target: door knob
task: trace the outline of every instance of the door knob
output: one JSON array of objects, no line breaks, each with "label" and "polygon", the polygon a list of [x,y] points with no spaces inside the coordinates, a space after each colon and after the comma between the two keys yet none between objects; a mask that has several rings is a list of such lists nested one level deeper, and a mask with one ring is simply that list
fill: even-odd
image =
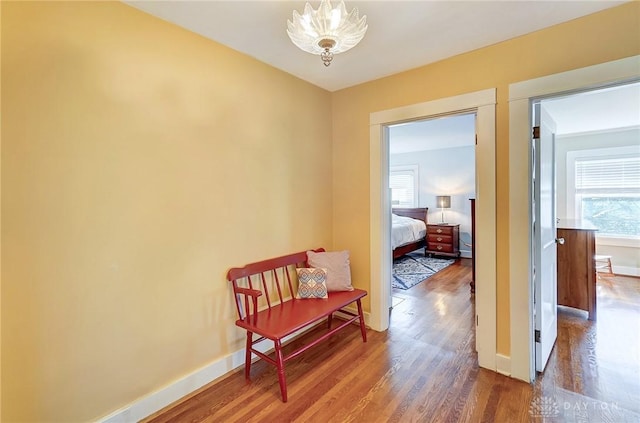
[{"label": "door knob", "polygon": [[565,239],[563,238],[558,238],[555,240],[557,244],[563,245],[565,243]]}]

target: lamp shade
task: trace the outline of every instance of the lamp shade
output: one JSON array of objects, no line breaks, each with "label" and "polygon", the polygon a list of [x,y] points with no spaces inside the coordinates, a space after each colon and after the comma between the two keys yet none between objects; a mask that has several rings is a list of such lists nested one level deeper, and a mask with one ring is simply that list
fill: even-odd
[{"label": "lamp shade", "polygon": [[440,208],[450,208],[451,206],[451,197],[449,196],[438,196],[436,197],[437,207]]}]

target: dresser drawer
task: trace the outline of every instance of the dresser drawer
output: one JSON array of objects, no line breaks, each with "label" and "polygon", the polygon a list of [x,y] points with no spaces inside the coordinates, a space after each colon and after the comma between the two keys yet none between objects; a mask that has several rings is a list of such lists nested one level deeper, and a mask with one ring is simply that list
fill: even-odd
[{"label": "dresser drawer", "polygon": [[429,243],[428,247],[430,251],[440,252],[447,253],[453,253],[454,251],[453,245],[450,242],[449,244],[433,243],[429,242]]},{"label": "dresser drawer", "polygon": [[428,224],[427,227],[425,254],[440,255],[452,257],[459,257],[459,224],[444,223],[442,224]]},{"label": "dresser drawer", "polygon": [[451,236],[452,235],[454,231],[454,227],[450,226],[444,226],[428,225],[427,228],[427,233],[430,234],[434,234],[447,235]]},{"label": "dresser drawer", "polygon": [[453,238],[451,235],[447,235],[430,233],[428,235],[428,241],[430,244],[433,243],[440,243],[451,244],[453,240]]}]

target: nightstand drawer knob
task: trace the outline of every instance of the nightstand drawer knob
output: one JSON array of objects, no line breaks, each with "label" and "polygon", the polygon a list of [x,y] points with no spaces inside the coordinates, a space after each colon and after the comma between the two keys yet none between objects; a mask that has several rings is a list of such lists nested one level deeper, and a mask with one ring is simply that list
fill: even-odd
[{"label": "nightstand drawer knob", "polygon": [[438,245],[440,246],[437,246],[438,251],[439,250],[442,250],[442,246]]},{"label": "nightstand drawer knob", "polygon": [[440,242],[442,241],[442,237],[437,237],[437,241]]},{"label": "nightstand drawer knob", "polygon": [[442,229],[438,228],[436,232],[438,233],[442,233]]}]

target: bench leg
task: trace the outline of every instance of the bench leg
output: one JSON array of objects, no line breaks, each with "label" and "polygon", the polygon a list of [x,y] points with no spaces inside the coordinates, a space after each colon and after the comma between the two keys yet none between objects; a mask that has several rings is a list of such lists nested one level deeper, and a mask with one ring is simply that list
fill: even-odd
[{"label": "bench leg", "polygon": [[359,317],[361,333],[362,334],[363,342],[367,342],[366,335],[366,329],[363,315],[363,311],[360,298],[357,301],[357,305]]},{"label": "bench leg", "polygon": [[287,403],[287,395],[286,380],[284,368],[284,363],[281,344],[279,339],[274,341],[276,363],[280,388],[283,402]]},{"label": "bench leg", "polygon": [[245,358],[245,377],[248,381],[250,378],[250,374],[251,362],[252,354],[251,350],[252,346],[252,332],[247,331],[246,349]]},{"label": "bench leg", "polygon": [[327,317],[328,330],[330,330],[331,329],[332,321],[333,314],[329,314],[328,319]]}]

